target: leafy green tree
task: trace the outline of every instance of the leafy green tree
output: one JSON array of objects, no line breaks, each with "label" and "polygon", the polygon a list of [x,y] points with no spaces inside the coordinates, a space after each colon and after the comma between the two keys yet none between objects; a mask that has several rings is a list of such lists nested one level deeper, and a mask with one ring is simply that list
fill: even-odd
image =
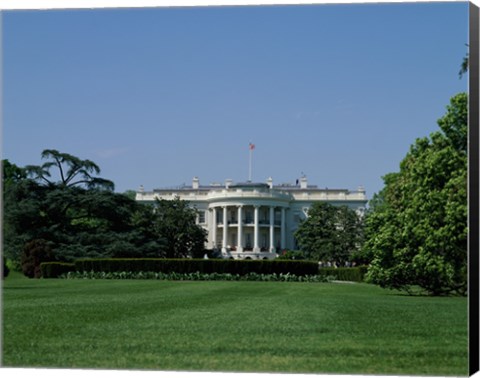
[{"label": "leafy green tree", "polygon": [[[53,150],[45,150],[42,156],[52,160],[40,166],[31,166],[18,170],[11,166],[8,185],[4,186],[5,207],[4,216],[5,253],[18,269],[22,265],[35,265],[27,271],[29,276],[35,276],[36,265],[48,259],[56,261],[69,261],[82,257],[160,257],[163,252],[154,235],[146,232],[146,228],[137,228],[140,222],[137,215],[146,213],[144,206],[125,195],[114,193],[111,181],[94,176],[99,170],[95,163]],[[41,245],[48,246],[49,253],[40,254]],[[26,247],[35,244],[34,255]],[[19,172],[26,172],[18,179],[14,179]],[[58,180],[52,179],[56,175]]]},{"label": "leafy green tree", "polygon": [[114,257],[122,257],[126,258],[139,257],[165,257],[165,242],[163,237],[157,235],[154,228],[155,220],[155,214],[153,206],[135,202],[135,207],[131,209],[130,222],[131,227],[130,231],[117,234],[116,238],[111,242],[107,248],[107,255]]},{"label": "leafy green tree", "polygon": [[[12,163],[6,159],[2,159],[2,202],[2,210],[3,220],[2,224],[3,232],[3,254],[5,258],[7,248],[6,243],[10,238],[11,235],[14,235],[14,231],[9,223],[5,219],[5,213],[6,207],[12,202],[6,198],[5,193],[7,193],[15,186],[19,183],[27,178],[25,170]],[[20,271],[20,263],[18,259],[17,264],[14,263],[14,268]]]},{"label": "leafy green tree", "polygon": [[199,257],[203,256],[207,233],[202,227],[196,224],[197,210],[189,206],[188,202],[181,200],[178,197],[173,200],[169,200],[157,199],[154,208],[153,227],[153,231],[156,236],[158,241],[164,246],[165,257],[170,258]]},{"label": "leafy green tree", "polygon": [[23,180],[27,178],[27,174],[25,170],[19,167],[12,163],[8,159],[4,159],[2,162],[2,182],[4,190],[11,185]]},{"label": "leafy green tree", "polygon": [[464,294],[467,288],[466,276],[467,272],[467,95],[462,93],[452,98],[446,114],[438,121],[441,131],[432,133],[430,138],[417,139],[400,165],[400,172],[384,176],[385,186],[376,198],[374,209],[367,215],[365,228],[366,240],[364,247],[365,254],[371,258],[371,264],[367,276],[370,281],[381,286],[409,291],[417,285],[432,295],[443,295],[453,292]]},{"label": "leafy green tree", "polygon": [[136,191],[132,190],[126,190],[123,194],[129,198],[133,200],[137,199],[136,198]]},{"label": "leafy green tree", "polygon": [[298,243],[306,258],[315,260],[326,261],[334,261],[342,265],[351,259],[353,253],[358,249],[361,238],[361,223],[360,219],[354,211],[346,206],[336,206],[326,203],[314,203],[308,212],[308,217],[300,225],[295,234]]},{"label": "leafy green tree", "polygon": [[[89,160],[82,160],[75,156],[52,149],[45,149],[41,155],[42,159],[47,159],[49,160],[40,166],[30,165],[25,167],[26,172],[34,179],[39,182],[42,182],[49,186],[69,187],[80,186],[90,189],[99,188],[113,191],[114,185],[112,181],[93,176],[93,174],[97,175],[101,172],[97,164]],[[56,182],[52,178],[52,168],[56,168],[58,176]]]}]

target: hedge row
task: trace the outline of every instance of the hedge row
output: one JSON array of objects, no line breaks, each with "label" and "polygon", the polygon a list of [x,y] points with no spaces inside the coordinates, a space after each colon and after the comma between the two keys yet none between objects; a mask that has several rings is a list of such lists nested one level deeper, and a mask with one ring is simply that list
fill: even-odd
[{"label": "hedge row", "polygon": [[57,278],[64,274],[70,272],[75,271],[75,264],[71,263],[53,262],[45,262],[40,264],[41,277],[46,278]]},{"label": "hedge row", "polygon": [[80,272],[84,271],[105,272],[144,272],[149,271],[167,273],[193,273],[197,272],[204,273],[224,273],[244,275],[254,272],[260,274],[285,274],[290,273],[298,276],[313,275],[318,274],[318,264],[314,262],[296,261],[256,260],[237,260],[215,259],[157,259],[151,258],[149,259],[83,259],[75,261],[75,270]]},{"label": "hedge row", "polygon": [[243,275],[224,273],[209,273],[211,274],[197,272],[193,273],[173,273],[151,272],[101,272],[86,271],[82,272],[69,272],[63,275],[59,278],[72,279],[128,279],[132,280],[139,279],[150,279],[176,281],[252,281],[275,282],[328,282],[328,277],[318,275],[304,276],[298,276],[291,274],[265,274],[251,273]]},{"label": "hedge row", "polygon": [[134,273],[141,272],[160,272],[164,274],[174,273],[179,274],[226,274],[243,276],[252,273],[270,275],[274,274],[278,275],[311,276],[319,275],[325,278],[346,281],[362,282],[368,267],[342,268],[318,268],[317,263],[313,262],[282,260],[258,260],[184,259],[82,259],[71,263],[47,262],[40,265],[42,277],[47,278],[56,278],[69,272],[103,272],[101,273],[126,272]]},{"label": "hedge row", "polygon": [[327,277],[334,277],[335,280],[344,281],[363,282],[365,275],[367,271],[367,266],[361,266],[359,267],[346,267],[336,268],[332,267],[324,268],[320,268],[318,274]]}]

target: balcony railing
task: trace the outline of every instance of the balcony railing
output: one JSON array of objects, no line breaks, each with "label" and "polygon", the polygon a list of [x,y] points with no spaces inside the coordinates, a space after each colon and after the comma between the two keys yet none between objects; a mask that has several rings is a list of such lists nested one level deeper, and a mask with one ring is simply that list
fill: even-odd
[{"label": "balcony railing", "polygon": [[[254,220],[252,219],[243,219],[241,222],[242,225],[254,225]],[[259,225],[270,225],[270,220],[268,219],[262,219],[258,221]],[[227,221],[228,226],[229,225],[238,225],[239,221],[235,219],[231,219]],[[281,220],[274,220],[273,224],[276,226],[280,226],[281,224]],[[218,220],[217,223],[218,226],[223,226],[224,222],[222,220]]]}]

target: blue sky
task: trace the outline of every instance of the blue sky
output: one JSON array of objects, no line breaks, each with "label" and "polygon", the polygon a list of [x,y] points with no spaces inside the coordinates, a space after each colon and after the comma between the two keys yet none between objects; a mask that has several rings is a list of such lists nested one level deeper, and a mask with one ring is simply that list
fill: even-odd
[{"label": "blue sky", "polygon": [[354,189],[363,184],[369,198],[383,187],[382,175],[398,170],[399,163],[417,137],[427,136],[438,129],[436,122],[444,113],[451,96],[467,89],[467,77],[459,79],[458,72],[468,44],[468,2],[452,3],[355,4],[323,5],[30,11],[3,11],[3,157],[18,165],[39,164],[41,150],[50,148],[95,161],[102,169],[101,176],[113,180],[119,192],[144,186],[146,190],[191,183],[192,177],[198,176],[202,185],[230,178],[237,182],[248,179],[249,141],[255,144],[252,179],[264,182],[270,175],[275,183],[294,182],[304,171],[310,183],[321,187]]}]

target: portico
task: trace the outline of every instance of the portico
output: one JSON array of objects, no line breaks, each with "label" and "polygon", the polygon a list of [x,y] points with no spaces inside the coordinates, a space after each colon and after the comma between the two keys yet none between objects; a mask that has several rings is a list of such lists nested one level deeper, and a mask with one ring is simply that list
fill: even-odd
[{"label": "portico", "polygon": [[211,213],[212,225],[211,229],[213,248],[220,248],[224,253],[231,252],[239,253],[244,252],[251,252],[255,253],[264,252],[274,253],[278,250],[286,248],[285,243],[285,233],[286,228],[285,219],[286,206],[281,206],[273,204],[259,205],[261,204],[243,204],[234,202],[229,204],[211,204],[208,209]]}]

